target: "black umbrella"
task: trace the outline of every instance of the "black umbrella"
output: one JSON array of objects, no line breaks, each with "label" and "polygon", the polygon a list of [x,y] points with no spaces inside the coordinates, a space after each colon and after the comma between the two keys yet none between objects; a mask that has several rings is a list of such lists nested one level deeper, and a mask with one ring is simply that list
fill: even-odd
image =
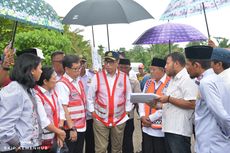
[{"label": "black umbrella", "polygon": [[[87,26],[91,26],[95,25],[106,24],[107,28],[108,48],[110,51],[108,24],[119,23],[129,23],[140,20],[151,18],[153,18],[143,7],[136,2],[132,0],[87,0],[80,3],[71,9],[69,13],[64,17],[63,22],[65,24],[73,24]],[[94,41],[93,27],[92,26],[93,41],[93,45],[95,46]]]}]

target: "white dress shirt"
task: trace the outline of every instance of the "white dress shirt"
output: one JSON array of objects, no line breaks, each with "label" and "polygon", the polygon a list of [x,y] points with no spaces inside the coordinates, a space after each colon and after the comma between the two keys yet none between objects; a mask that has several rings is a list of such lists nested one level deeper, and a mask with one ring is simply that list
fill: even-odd
[{"label": "white dress shirt", "polygon": [[[38,110],[39,118],[41,123],[42,129],[46,128],[49,124],[51,124],[50,120],[48,119],[47,114],[46,112],[42,101],[38,95],[36,95],[37,106]],[[51,101],[49,102],[53,102],[52,99],[51,95],[48,91],[43,88],[39,86],[39,88],[44,95]]]},{"label": "white dress shirt", "polygon": [[[163,104],[162,126],[162,130],[165,132],[181,135],[190,137],[192,134],[192,126],[194,111],[193,109],[184,109],[174,105],[170,103]],[[194,81],[191,79],[186,69],[184,68],[174,77],[172,77],[168,87],[166,90],[166,95],[169,96],[179,99],[190,100],[196,100],[197,95],[198,91],[198,88]]]},{"label": "white dress shirt", "polygon": [[[38,108],[38,112],[41,123],[41,125],[43,129],[47,127],[51,123],[48,117],[47,118],[47,114],[44,107],[43,103],[38,95],[36,95],[37,106]],[[64,116],[62,105],[57,102],[59,101],[54,101],[56,102],[56,106],[57,110],[56,110],[58,114],[60,119],[65,120],[65,114]],[[39,88],[41,91],[47,98],[52,104],[54,106],[53,102],[54,102],[52,98],[52,94],[48,91],[42,87],[40,85]],[[61,110],[62,107],[62,112]]]},{"label": "white dress shirt", "polygon": [[[66,84],[62,82],[58,82],[56,85],[55,91],[57,92],[58,96],[58,102],[62,104],[63,105],[68,105],[69,101],[70,90],[69,89],[66,85]],[[81,92],[80,87],[78,82],[80,81],[79,77],[75,80],[70,77],[70,76],[65,73],[63,76],[69,80],[78,91],[81,95]],[[86,127],[82,128],[76,130],[79,132],[84,132],[86,129]]]},{"label": "white dress shirt", "polygon": [[[82,81],[84,88],[85,94],[89,93],[88,92],[88,89],[92,81],[92,79],[95,74],[88,69],[84,70],[86,71],[84,76],[81,77],[80,75],[80,80]],[[92,119],[92,114],[88,111],[86,111],[86,118],[87,120]],[[87,100],[86,98],[86,102],[87,104]]]},{"label": "white dress shirt", "polygon": [[230,68],[229,68],[225,70],[218,75],[226,82],[230,82],[229,78],[230,80]]},{"label": "white dress shirt", "polygon": [[[88,90],[87,97],[87,108],[90,113],[94,112],[94,108],[95,98],[96,94],[95,94],[97,90],[97,78],[95,74],[92,80],[92,81],[92,82]],[[129,78],[127,75],[126,80],[126,112],[130,112],[132,110],[133,106],[130,102],[130,93],[132,92],[130,83]],[[110,74],[106,72],[106,76],[108,81],[110,92],[112,93],[113,86],[117,75],[118,75],[118,71],[117,69],[115,75],[111,76]],[[121,121],[119,121],[117,125],[119,125],[123,123],[129,119],[130,118],[126,115]]]}]

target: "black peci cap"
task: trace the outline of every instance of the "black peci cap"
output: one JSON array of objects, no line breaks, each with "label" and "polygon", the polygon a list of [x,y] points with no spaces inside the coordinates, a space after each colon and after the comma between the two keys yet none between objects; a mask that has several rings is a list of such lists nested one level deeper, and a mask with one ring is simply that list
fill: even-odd
[{"label": "black peci cap", "polygon": [[192,46],[190,47],[186,47],[185,50],[185,55],[187,59],[194,59],[203,60],[207,60],[211,59],[212,54],[213,50],[213,48],[209,46]]},{"label": "black peci cap", "polygon": [[130,60],[128,59],[120,59],[119,62],[119,64],[128,65],[130,65]]},{"label": "black peci cap", "polygon": [[152,61],[151,66],[163,67],[164,68],[166,64],[166,61],[162,59],[158,58],[153,58]]}]

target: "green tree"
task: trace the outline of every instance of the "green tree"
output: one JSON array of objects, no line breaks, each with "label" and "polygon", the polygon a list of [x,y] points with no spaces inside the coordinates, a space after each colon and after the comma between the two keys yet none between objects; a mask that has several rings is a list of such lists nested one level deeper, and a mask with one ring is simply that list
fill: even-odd
[{"label": "green tree", "polygon": [[[14,21],[0,17],[0,26],[1,24],[0,29],[0,52],[2,55],[2,52],[5,47],[9,42],[10,41],[12,40],[12,35],[13,31]],[[16,34],[17,37],[17,34],[21,32],[25,32],[36,29],[41,29],[38,27],[33,27],[29,25],[21,23],[18,23]]]},{"label": "green tree", "polygon": [[98,48],[98,53],[102,58],[104,55],[104,49],[105,47],[101,45],[99,45]]},{"label": "green tree", "polygon": [[122,51],[123,52],[127,51],[125,47],[121,47],[121,49],[120,47],[118,51]]},{"label": "green tree", "polygon": [[48,64],[48,66],[51,62],[51,56],[49,55],[53,54],[51,53],[57,50],[62,50],[66,52],[66,53],[70,53],[72,52],[71,47],[71,41],[67,38],[69,37],[65,36],[58,32],[50,30],[45,29],[41,29],[39,30],[33,30],[28,32],[24,32],[18,33],[16,37],[15,46],[17,49],[18,50],[22,50],[28,48],[34,47],[42,49],[43,53],[45,56],[44,64]]},{"label": "green tree", "polygon": [[[164,58],[168,53],[169,55],[169,46],[165,44],[154,44],[156,45],[151,45],[147,48],[143,48],[142,46],[134,46],[133,49],[128,50],[130,51],[125,52],[127,57],[128,58],[132,61],[130,62],[140,62],[147,66],[149,66],[153,57]],[[171,45],[171,49],[174,53],[174,51],[180,51],[180,52],[184,49],[180,48],[177,44],[173,44]]]},{"label": "green tree", "polygon": [[65,25],[64,28],[64,36],[66,36],[71,42],[71,52],[78,55],[82,55],[86,57],[89,65],[90,67],[92,64],[92,58],[90,42],[83,39],[85,38],[81,35],[79,33],[83,31],[79,29],[73,30],[75,31],[70,31],[70,26]]},{"label": "green tree", "polygon": [[[152,57],[165,58],[167,54],[168,56],[169,52],[169,45],[167,44],[154,44],[156,45],[151,45],[148,49],[149,52],[151,56]],[[171,52],[173,52],[177,51],[182,52],[183,50],[184,49],[180,48],[178,44],[171,44]]]},{"label": "green tree", "polygon": [[9,40],[10,42],[13,25],[13,22],[9,20],[5,20],[5,19],[0,17],[0,26],[1,24],[0,29],[0,43],[1,41],[0,45],[1,53],[7,43]]},{"label": "green tree", "polygon": [[[225,38],[217,37],[216,39],[219,44],[217,44],[215,45],[221,48],[229,48],[230,46],[229,39]],[[209,44],[205,41],[202,41],[198,42],[189,42],[186,46],[186,47],[198,45],[207,45]]]},{"label": "green tree", "polygon": [[[78,33],[82,31],[78,29],[77,29],[73,32],[69,30],[69,26],[65,26],[64,28],[64,32],[62,33],[53,30],[49,30],[39,27],[33,26],[26,24],[19,23],[17,28],[15,44],[15,48],[19,51],[26,48],[35,47],[42,49],[45,55],[45,64],[50,64],[50,54],[54,51],[59,50],[63,50],[65,53],[70,54],[76,54],[85,56],[88,60],[89,65],[91,65],[91,49],[89,41],[84,41],[83,36]],[[15,22],[7,19],[1,18],[0,19],[0,53],[2,53],[3,49],[12,38],[12,30],[14,23]]]},{"label": "green tree", "polygon": [[193,46],[206,45],[207,45],[207,42],[205,41],[200,41],[196,42],[188,42],[190,43],[186,44],[186,47]]},{"label": "green tree", "polygon": [[145,65],[149,65],[149,62],[151,59],[150,55],[147,49],[146,49],[141,46],[137,45],[138,46],[135,46],[131,49],[129,51],[125,52],[126,56],[126,58],[129,58],[131,62],[140,62],[144,64]]},{"label": "green tree", "polygon": [[230,47],[230,43],[228,43],[229,41],[229,39],[223,38],[223,40],[222,38],[220,42],[219,40],[219,46],[217,47],[224,48],[229,48]]}]

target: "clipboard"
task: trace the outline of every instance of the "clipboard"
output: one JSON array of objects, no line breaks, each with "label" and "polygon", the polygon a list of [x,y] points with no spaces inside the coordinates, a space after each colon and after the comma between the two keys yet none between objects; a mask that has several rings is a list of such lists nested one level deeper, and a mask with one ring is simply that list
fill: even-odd
[{"label": "clipboard", "polygon": [[154,101],[152,100],[159,98],[160,96],[156,94],[152,93],[131,93],[130,96],[130,102],[133,103],[149,103]]}]

